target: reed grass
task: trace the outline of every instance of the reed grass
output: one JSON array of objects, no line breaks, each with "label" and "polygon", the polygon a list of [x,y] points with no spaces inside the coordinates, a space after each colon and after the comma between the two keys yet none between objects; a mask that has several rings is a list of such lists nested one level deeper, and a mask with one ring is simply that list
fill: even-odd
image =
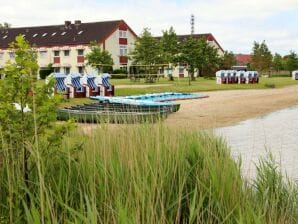
[{"label": "reed grass", "polygon": [[[297,208],[297,186],[282,176],[279,171],[277,166],[271,158],[261,160],[258,166],[256,179],[251,183],[247,182],[241,174],[239,163],[232,159],[229,149],[224,141],[209,134],[185,130],[170,129],[158,124],[143,124],[114,126],[101,125],[92,133],[85,134],[79,129],[68,131],[62,145],[58,146],[45,147],[40,138],[38,155],[28,139],[28,144],[33,149],[30,164],[30,185],[28,189],[22,181],[22,174],[19,168],[19,162],[11,151],[10,143],[1,141],[0,184],[0,223],[186,223],[297,223],[298,219]],[[29,193],[30,203],[26,203],[24,192]]]}]

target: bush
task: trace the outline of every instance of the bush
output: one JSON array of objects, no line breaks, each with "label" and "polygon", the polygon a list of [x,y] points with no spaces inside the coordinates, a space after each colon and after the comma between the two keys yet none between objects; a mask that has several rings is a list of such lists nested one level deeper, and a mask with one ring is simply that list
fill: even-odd
[{"label": "bush", "polygon": [[113,69],[113,74],[127,74],[128,73],[127,70],[121,69],[115,69],[114,71]]},{"label": "bush", "polygon": [[264,86],[267,88],[275,88],[277,86],[273,83],[266,83]]},{"label": "bush", "polygon": [[127,74],[112,74],[111,77],[111,79],[126,79],[128,77]]}]

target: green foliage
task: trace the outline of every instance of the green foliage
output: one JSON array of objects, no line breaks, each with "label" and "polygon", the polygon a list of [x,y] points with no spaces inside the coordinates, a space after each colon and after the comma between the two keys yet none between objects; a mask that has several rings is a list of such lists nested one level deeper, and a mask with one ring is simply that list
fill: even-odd
[{"label": "green foliage", "polygon": [[113,69],[113,74],[128,74],[127,70],[123,69],[115,69],[114,71]]},{"label": "green foliage", "polygon": [[87,64],[94,68],[95,68],[99,71],[105,70],[104,72],[110,72],[111,70],[112,65],[114,64],[111,54],[107,51],[101,48],[101,47],[98,43],[94,41],[95,42],[91,42],[89,46],[91,50],[86,56]]},{"label": "green foliage", "polygon": [[[40,157],[45,153],[51,153],[47,150],[54,150],[61,142],[64,130],[64,126],[56,124],[56,109],[59,102],[59,97],[51,97],[53,84],[52,82],[41,86],[37,84],[38,66],[36,53],[25,40],[23,36],[17,36],[15,42],[10,45],[11,50],[15,51],[15,61],[8,62],[4,69],[6,74],[5,79],[1,80],[0,85],[0,146],[1,162],[4,161],[8,164],[6,170],[9,182],[14,181],[14,177],[18,180],[19,184],[14,186],[7,186],[10,190],[10,199],[9,204],[11,213],[16,212],[20,214],[24,213],[24,207],[20,206],[23,203],[30,207],[29,192],[32,186],[32,173],[41,175]],[[16,217],[10,216],[10,223],[16,222],[19,218],[16,213]],[[19,197],[13,197],[12,194],[19,194]],[[43,188],[42,183],[39,184],[40,190]],[[40,195],[40,200],[43,201],[43,195]],[[43,207],[40,212],[43,216]],[[13,104],[17,103],[18,107]]]},{"label": "green foliage", "polygon": [[194,79],[194,70],[198,70],[200,75],[201,75],[205,72],[207,72],[212,69],[216,69],[218,67],[220,60],[217,50],[217,49],[212,46],[210,46],[204,38],[199,39],[189,38],[188,39],[181,43],[181,52],[179,56],[179,62],[187,65],[192,79]]},{"label": "green foliage", "polygon": [[272,65],[273,63],[273,69],[274,67],[275,71],[279,71],[284,70],[284,66],[283,59],[281,55],[277,53],[275,53],[275,56],[274,54]]},{"label": "green foliage", "polygon": [[272,55],[268,47],[265,42],[264,40],[262,43],[260,43],[254,42],[254,45],[252,51],[253,51],[252,56],[252,58],[250,66],[261,73],[267,71],[271,68],[272,64]]},{"label": "green foliage", "polygon": [[169,64],[177,61],[177,57],[179,53],[179,49],[178,40],[177,36],[172,26],[169,30],[167,30],[163,31],[163,35],[160,40],[159,43],[160,48],[161,52],[161,63]]},{"label": "green foliage", "polygon": [[293,51],[291,51],[290,54],[285,56],[284,58],[285,62],[285,66],[286,70],[290,71],[291,72],[297,69],[298,69],[298,59],[297,54]]},{"label": "green foliage", "polygon": [[[112,127],[101,125],[92,133],[83,134],[81,129],[67,133],[67,137],[61,146],[59,154],[46,154],[41,157],[42,171],[41,180],[36,173],[32,173],[32,186],[28,191],[30,196],[31,206],[24,205],[25,210],[22,214],[16,209],[21,208],[23,204],[14,204],[14,209],[10,213],[9,204],[10,197],[23,197],[12,190],[21,183],[16,178],[9,182],[5,170],[9,167],[7,163],[2,164],[0,171],[1,202],[0,207],[0,216],[4,223],[9,223],[10,215],[14,218],[12,223],[43,223],[73,223],[213,223],[297,223],[297,186],[289,183],[282,178],[275,167],[265,162],[263,166],[259,168],[254,184],[250,184],[241,176],[239,164],[232,159],[228,147],[222,140],[208,134],[183,129],[167,128],[160,124],[154,125],[145,124],[141,125],[127,125]],[[44,184],[43,190],[44,200],[40,201],[40,192],[38,188],[40,181]],[[43,205],[44,215],[40,212]],[[17,218],[24,216],[23,220]]]},{"label": "green foliage", "polygon": [[120,74],[115,74],[113,73],[111,77],[111,79],[127,79],[128,75],[127,74],[123,74],[122,72],[122,74],[118,73]]},{"label": "green foliage", "polygon": [[221,69],[226,70],[231,69],[232,66],[236,65],[236,59],[234,53],[232,52],[225,51],[223,57],[221,58],[220,67]]},{"label": "green foliage", "polygon": [[153,37],[148,28],[145,28],[142,33],[136,41],[135,44],[133,52],[131,52],[130,56],[132,57],[133,61],[133,63],[138,64],[148,65],[152,64],[156,64],[160,63],[160,56],[161,50],[159,46],[158,41]]}]

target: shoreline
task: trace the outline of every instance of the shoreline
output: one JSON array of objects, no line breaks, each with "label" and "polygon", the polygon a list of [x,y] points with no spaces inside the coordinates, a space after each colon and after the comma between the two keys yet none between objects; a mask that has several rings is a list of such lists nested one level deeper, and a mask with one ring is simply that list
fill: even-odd
[{"label": "shoreline", "polygon": [[[202,130],[219,128],[221,127],[230,126],[239,122],[243,121],[293,106],[298,105],[298,85],[276,89],[232,90],[227,90],[204,92],[200,92],[210,96],[207,98],[198,99],[175,101],[181,104],[179,111],[171,114],[161,123],[170,128],[182,128]],[[96,124],[87,124],[78,123],[78,125],[86,135],[102,125]],[[108,124],[108,128],[116,128],[120,126],[117,124]]]},{"label": "shoreline", "polygon": [[163,122],[170,127],[202,129],[211,129],[225,126],[229,126],[248,119],[264,115],[275,111],[293,106],[298,105],[298,86],[292,86],[278,89],[243,90],[227,90],[223,91],[203,92],[210,97],[202,99],[177,101],[181,106],[179,111],[168,116],[168,118]]}]

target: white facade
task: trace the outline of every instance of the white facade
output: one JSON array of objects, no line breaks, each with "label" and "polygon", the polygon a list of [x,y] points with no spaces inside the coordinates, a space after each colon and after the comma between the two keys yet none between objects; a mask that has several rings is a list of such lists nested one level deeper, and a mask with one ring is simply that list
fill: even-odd
[{"label": "white facade", "polygon": [[[63,43],[59,43],[59,46],[44,47],[40,47],[36,48],[38,60],[38,64],[40,69],[47,68],[51,64],[54,69],[54,72],[61,72],[66,74],[73,73],[79,73],[84,74],[97,73],[94,69],[86,65],[87,61],[86,61],[85,57],[90,51],[89,43],[77,45],[63,45]],[[133,49],[137,36],[129,29],[127,25],[123,26],[118,26],[120,27],[111,33],[103,40],[97,40],[101,47],[106,50],[111,54],[114,64],[113,69],[127,68],[131,63],[128,59],[128,55]],[[6,49],[0,49],[0,69],[4,67],[7,62],[11,60],[12,62],[14,59],[14,53]]]}]

